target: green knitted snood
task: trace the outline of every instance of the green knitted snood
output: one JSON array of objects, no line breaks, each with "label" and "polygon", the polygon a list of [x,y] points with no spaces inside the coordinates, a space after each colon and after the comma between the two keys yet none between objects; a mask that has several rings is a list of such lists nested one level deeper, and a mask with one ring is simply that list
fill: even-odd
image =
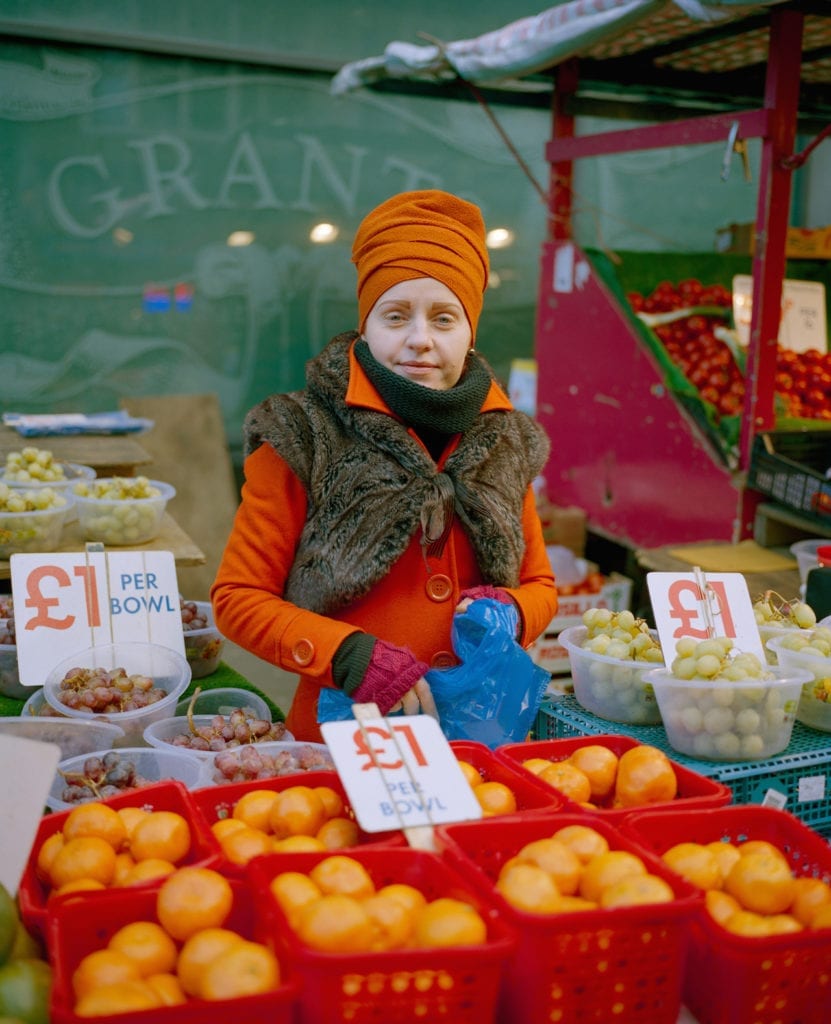
[{"label": "green knitted snood", "polygon": [[475,355],[469,358],[466,370],[453,388],[444,391],[429,388],[400,376],[378,362],[372,354],[366,341],[362,338],[355,342],[355,356],[369,378],[391,410],[409,426],[450,434],[464,432],[472,425],[489,391],[492,378]]}]

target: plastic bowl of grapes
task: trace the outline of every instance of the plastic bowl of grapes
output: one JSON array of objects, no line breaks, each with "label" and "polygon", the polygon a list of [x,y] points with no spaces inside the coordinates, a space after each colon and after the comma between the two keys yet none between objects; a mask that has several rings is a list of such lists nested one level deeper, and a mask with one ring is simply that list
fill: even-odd
[{"label": "plastic bowl of grapes", "polygon": [[801,599],[785,599],[771,591],[768,591],[754,602],[753,611],[760,637],[765,650],[767,662],[773,665],[777,664],[776,654],[767,645],[768,640],[784,638],[794,631],[800,632],[813,629],[817,624],[816,616],[812,608]]},{"label": "plastic bowl of grapes", "polygon": [[183,750],[204,760],[212,760],[215,754],[222,751],[248,745],[290,740],[294,738],[287,731],[284,722],[273,722],[269,711],[267,717],[260,716],[250,708],[237,707],[226,713],[178,716],[158,720],[148,725],[143,734],[145,742],[160,749],[172,749]]},{"label": "plastic bowl of grapes", "polygon": [[187,660],[175,650],[149,643],[137,642],[123,642],[91,647],[75,653],[57,664],[48,675],[43,688],[44,695],[49,705],[59,713],[68,717],[109,721],[120,726],[125,734],[118,746],[142,746],[144,729],[154,721],[173,716],[178,701],[190,682],[191,676]]},{"label": "plastic bowl of grapes", "polygon": [[191,667],[192,679],[200,679],[215,673],[220,663],[225,640],[214,624],[211,603],[202,601],[189,601],[182,599],[180,603],[184,635],[185,655]]},{"label": "plastic bowl of grapes", "polygon": [[50,488],[34,489],[17,489],[0,482],[0,558],[7,559],[13,554],[50,552],[56,550],[59,545],[63,529],[73,508],[73,497]]},{"label": "plastic bowl of grapes", "polygon": [[199,759],[185,752],[171,749],[165,750],[143,747],[127,747],[115,749],[101,749],[62,760],[58,765],[56,775],[46,799],[47,806],[52,810],[64,810],[92,800],[104,799],[166,780],[179,780],[189,789],[198,789],[204,782],[205,765]]},{"label": "plastic bowl of grapes", "polygon": [[237,708],[247,709],[256,717],[269,721],[273,719],[271,708],[265,699],[258,693],[239,687],[214,687],[199,690],[177,702],[175,716],[183,716],[189,713],[195,715],[227,715]]},{"label": "plastic bowl of grapes", "polygon": [[831,732],[831,627],[821,624],[814,631],[793,633],[785,637],[769,640],[767,646],[774,654],[781,669],[787,671],[805,671],[809,676],[802,688],[796,718],[803,724],[820,731]]},{"label": "plastic bowl of grapes", "polygon": [[664,665],[656,631],[650,630],[630,613],[625,613],[624,626],[632,619],[632,640],[615,639],[608,633],[594,631],[594,627],[584,625],[566,628],[558,636],[558,642],[568,651],[575,698],[588,711],[602,719],[619,723],[644,725],[661,723],[661,714],[650,685],[645,679],[647,673],[658,665]]},{"label": "plastic bowl of grapes", "polygon": [[109,546],[128,546],[146,543],[158,537],[167,503],[175,497],[176,490],[171,484],[142,477],[106,477],[76,484],[73,491],[80,531],[85,541],[99,542]]},{"label": "plastic bowl of grapes", "polygon": [[669,668],[654,669],[648,675],[660,708],[667,739],[676,751],[694,758],[714,762],[748,762],[764,760],[785,750],[789,744],[802,687],[810,675],[804,670],[770,666],[751,652],[740,652],[734,649],[731,641],[724,638],[700,641],[685,637],[677,642],[676,655]]}]

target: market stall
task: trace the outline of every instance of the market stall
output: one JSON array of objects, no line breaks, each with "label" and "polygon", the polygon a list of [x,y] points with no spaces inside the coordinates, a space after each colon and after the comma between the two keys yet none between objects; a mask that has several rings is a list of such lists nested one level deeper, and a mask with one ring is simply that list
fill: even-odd
[{"label": "market stall", "polygon": [[[593,529],[627,545],[644,546],[709,539],[728,540],[752,536],[760,492],[746,484],[756,435],[776,427],[776,356],[792,179],[828,132],[827,48],[831,22],[824,5],[796,2],[742,4],[671,2],[562,3],[476,39],[422,46],[391,42],[384,55],[347,65],[335,80],[336,91],[363,86],[403,88],[433,87],[510,88],[512,83],[552,81],[552,136],[545,151],[552,170],[547,195],[550,234],[542,253],[537,324],[538,417],[556,442],[547,473],[553,501],[585,508]],[[603,254],[585,253],[573,240],[571,223],[573,162],[600,155],[724,141],[723,174],[746,158],[748,138],[762,140],[755,236],[762,241],[745,260],[754,293],[739,408],[725,411],[673,367],[656,335],[636,320],[625,290]],[[700,293],[687,304],[695,308],[701,300],[701,286],[730,285],[733,268],[687,258],[684,273],[673,276],[662,255],[653,261],[653,284],[695,280]],[[613,95],[625,117],[659,122],[648,126],[580,137],[574,135],[576,112],[614,109]],[[802,153],[793,151],[798,129],[811,137]]]}]

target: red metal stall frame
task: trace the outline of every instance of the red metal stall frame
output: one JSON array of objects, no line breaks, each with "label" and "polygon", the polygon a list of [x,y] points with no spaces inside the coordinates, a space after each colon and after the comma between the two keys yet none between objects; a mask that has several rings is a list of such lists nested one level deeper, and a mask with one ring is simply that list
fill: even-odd
[{"label": "red metal stall frame", "polygon": [[[775,9],[771,12],[764,100],[761,109],[705,116],[645,127],[578,137],[574,133],[574,118],[566,112],[578,84],[578,60],[572,59],[555,68],[556,83],[553,101],[552,138],[546,146],[546,156],[552,168],[549,189],[549,239],[555,243],[571,239],[571,183],[575,159],[672,146],[724,142],[738,121],[740,139],[761,138],[755,245],[752,270],[754,296],[747,363],[746,388],[739,454],[739,477],[747,471],[755,433],[774,427],[775,365],[791,191],[791,169],[787,163],[793,152],[796,133],[804,15],[795,9]],[[762,496],[740,484],[739,509],[734,540],[753,536],[754,514]]]}]

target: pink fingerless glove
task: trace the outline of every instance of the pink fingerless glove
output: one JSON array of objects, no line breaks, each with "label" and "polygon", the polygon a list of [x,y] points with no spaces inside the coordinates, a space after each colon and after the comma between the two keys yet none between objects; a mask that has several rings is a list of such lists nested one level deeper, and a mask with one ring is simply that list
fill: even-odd
[{"label": "pink fingerless glove", "polygon": [[426,663],[418,661],[409,649],[396,646],[381,640],[376,641],[370,661],[361,683],[351,694],[352,700],[357,703],[376,703],[382,715],[386,715],[390,710],[416,683],[430,669]]},{"label": "pink fingerless glove", "polygon": [[513,600],[507,592],[501,589],[488,585],[483,585],[463,590],[460,595],[460,600],[467,599],[471,600],[488,599],[492,599],[504,604],[514,604]]}]

